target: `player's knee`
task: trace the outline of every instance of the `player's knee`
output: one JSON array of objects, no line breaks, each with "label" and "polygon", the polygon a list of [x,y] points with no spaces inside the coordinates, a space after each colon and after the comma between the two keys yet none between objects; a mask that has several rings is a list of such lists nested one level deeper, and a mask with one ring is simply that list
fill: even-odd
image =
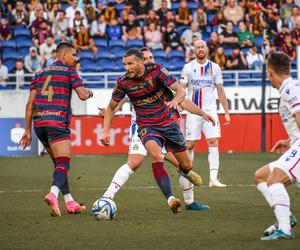
[{"label": "player's knee", "polygon": [[141,165],[142,163],[138,161],[131,161],[127,162],[127,164],[132,171],[136,171]]},{"label": "player's knee", "polygon": [[185,161],[180,164],[180,168],[190,170],[188,169],[192,169],[192,161],[188,160],[186,161]]},{"label": "player's knee", "polygon": [[218,145],[218,138],[214,138],[212,139],[208,139],[207,142],[208,147],[217,147]]},{"label": "player's knee", "polygon": [[188,150],[193,150],[195,147],[195,143],[193,142],[188,142],[186,143],[187,147]]},{"label": "player's knee", "polygon": [[265,182],[267,181],[269,176],[269,172],[267,168],[267,166],[265,166],[261,168],[256,171],[254,177],[256,185],[257,184],[262,183],[260,182]]},{"label": "player's knee", "polygon": [[160,152],[154,152],[150,153],[153,163],[154,162],[163,162],[164,158],[164,155]]}]

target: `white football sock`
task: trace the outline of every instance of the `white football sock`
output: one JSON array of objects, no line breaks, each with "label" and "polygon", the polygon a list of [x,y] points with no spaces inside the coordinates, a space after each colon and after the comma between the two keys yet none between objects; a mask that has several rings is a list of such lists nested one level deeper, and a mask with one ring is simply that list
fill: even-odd
[{"label": "white football sock", "polygon": [[213,181],[217,180],[218,173],[219,167],[219,154],[218,147],[209,147],[208,150],[209,148],[208,160],[210,172],[210,180]]},{"label": "white football sock", "polygon": [[269,192],[273,206],[274,212],[276,216],[278,223],[278,228],[282,230],[284,232],[288,234],[290,234],[291,229],[290,220],[290,201],[289,196],[283,184],[281,183],[276,183],[268,187],[269,191]]},{"label": "white football sock", "polygon": [[270,205],[271,208],[272,206],[271,198],[270,196],[268,186],[266,182],[262,182],[257,185],[257,189],[261,192],[264,197],[269,205]]},{"label": "white football sock", "polygon": [[50,192],[52,192],[56,197],[57,198],[58,198],[59,192],[60,191],[58,187],[54,185],[52,186],[51,187]]},{"label": "white football sock", "polygon": [[130,176],[135,172],[131,170],[131,168],[126,164],[124,164],[118,169],[114,176],[110,185],[107,190],[104,194],[103,196],[106,197],[110,197],[108,198],[114,199],[115,194],[119,191],[122,186],[126,183]]},{"label": "white football sock", "polygon": [[190,150],[188,150],[191,161],[193,162],[194,158],[194,149]]},{"label": "white football sock", "polygon": [[188,205],[194,202],[194,193],[193,189],[194,185],[187,179],[184,177],[180,175],[179,176],[179,182],[180,186],[182,189],[183,196],[185,203],[186,204]]},{"label": "white football sock", "polygon": [[64,195],[64,199],[65,203],[66,203],[70,201],[74,201],[73,197],[72,197],[71,193],[66,194]]}]

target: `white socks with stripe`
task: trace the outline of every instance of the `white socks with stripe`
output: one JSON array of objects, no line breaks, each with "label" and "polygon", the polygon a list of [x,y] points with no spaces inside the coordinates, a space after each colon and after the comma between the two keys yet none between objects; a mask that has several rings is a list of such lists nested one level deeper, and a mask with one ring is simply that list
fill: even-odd
[{"label": "white socks with stripe", "polygon": [[209,147],[208,150],[209,150],[208,159],[210,174],[210,180],[213,181],[217,180],[218,173],[219,167],[219,152],[218,147]]},{"label": "white socks with stripe", "polygon": [[126,164],[124,164],[118,169],[114,176],[110,185],[107,190],[103,195],[103,197],[107,197],[113,199],[114,199],[115,194],[119,191],[122,186],[126,183],[130,176],[135,172],[131,170],[131,168]]},{"label": "white socks with stripe", "polygon": [[271,199],[272,204],[278,223],[278,228],[282,230],[284,232],[288,234],[290,234],[291,229],[290,220],[290,201],[289,196],[285,188],[284,184],[280,183],[276,183],[274,184],[269,186],[269,192]]},{"label": "white socks with stripe", "polygon": [[257,185],[257,189],[261,192],[264,197],[269,205],[271,206],[269,207],[272,207],[272,203],[271,198],[269,192],[268,186],[266,182],[262,182]]},{"label": "white socks with stripe", "polygon": [[194,202],[194,193],[193,189],[194,185],[188,180],[184,177],[180,175],[179,176],[179,182],[180,186],[182,189],[183,196],[185,203],[186,204],[188,205]]}]

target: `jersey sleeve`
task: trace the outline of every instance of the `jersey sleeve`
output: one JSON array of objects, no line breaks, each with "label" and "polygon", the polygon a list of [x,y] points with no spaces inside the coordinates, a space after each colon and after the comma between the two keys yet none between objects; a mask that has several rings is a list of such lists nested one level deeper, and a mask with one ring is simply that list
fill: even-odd
[{"label": "jersey sleeve", "polygon": [[72,88],[74,89],[78,87],[82,87],[84,86],[81,78],[77,70],[73,67],[69,69],[69,77]]},{"label": "jersey sleeve", "polygon": [[189,72],[188,68],[188,64],[185,64],[182,71],[180,78],[180,84],[185,85],[183,86],[187,86],[189,81],[188,70]]},{"label": "jersey sleeve", "polygon": [[298,86],[289,86],[288,88],[284,90],[284,93],[283,98],[285,98],[289,106],[288,107],[292,114],[296,114],[294,113],[300,112],[300,87]]},{"label": "jersey sleeve", "polygon": [[119,102],[126,96],[126,92],[124,88],[121,83],[121,82],[120,78],[115,85],[114,89],[112,93],[112,99],[117,102]]},{"label": "jersey sleeve", "polygon": [[168,87],[169,87],[174,83],[177,81],[162,65],[158,65],[157,67],[158,72],[157,73],[162,84]]},{"label": "jersey sleeve", "polygon": [[217,85],[219,84],[223,84],[223,78],[220,66],[216,64],[214,64],[213,75],[215,84]]},{"label": "jersey sleeve", "polygon": [[36,78],[37,80],[37,74],[35,74],[32,79],[31,82],[30,87],[30,91],[38,89],[37,88],[37,83]]}]

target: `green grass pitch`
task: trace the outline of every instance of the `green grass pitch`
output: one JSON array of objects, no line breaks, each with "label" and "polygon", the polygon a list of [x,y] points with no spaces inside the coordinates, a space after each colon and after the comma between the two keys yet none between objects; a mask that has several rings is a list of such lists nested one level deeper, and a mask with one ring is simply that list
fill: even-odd
[{"label": "green grass pitch", "polygon": [[[111,221],[96,221],[90,214],[92,204],[104,192],[115,172],[127,160],[127,155],[83,156],[79,157],[73,157],[71,162],[70,183],[74,198],[87,205],[87,210],[84,214],[76,215],[67,215],[61,199],[62,217],[58,218],[51,218],[49,208],[44,204],[43,199],[51,184],[52,164],[48,157],[8,158],[0,158],[0,249],[154,249],[208,249],[212,250],[235,249],[300,249],[300,234],[299,225],[294,229],[296,240],[284,240],[272,242],[263,242],[259,240],[264,229],[275,221],[273,213],[254,186],[253,176],[256,169],[265,164],[276,159],[279,155],[254,153],[238,154],[221,154],[220,158],[221,164],[219,176],[223,182],[230,185],[226,188],[208,188],[208,167],[206,154],[196,154],[194,169],[202,175],[204,182],[204,186],[195,188],[195,200],[211,206],[211,211],[184,211],[180,214],[174,215],[168,207],[164,198],[158,189],[152,175],[149,158],[131,178],[125,186],[117,195],[115,199],[118,210],[115,219]],[[300,222],[299,197],[300,190],[293,185],[287,189],[290,195],[293,212]],[[175,169],[167,163],[167,168],[171,178],[174,194],[182,199]]]}]

